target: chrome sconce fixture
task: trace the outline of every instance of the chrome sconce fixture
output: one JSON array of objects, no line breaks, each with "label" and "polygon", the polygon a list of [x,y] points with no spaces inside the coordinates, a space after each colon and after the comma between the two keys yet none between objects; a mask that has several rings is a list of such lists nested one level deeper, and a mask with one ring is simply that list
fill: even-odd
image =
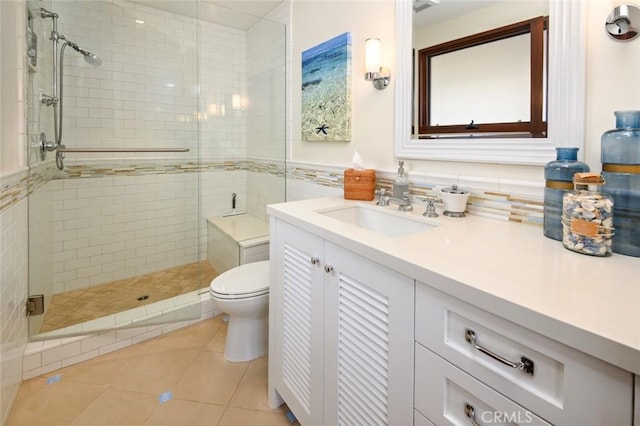
[{"label": "chrome sconce fixture", "polygon": [[365,81],[371,81],[376,89],[380,90],[384,89],[389,85],[391,76],[389,69],[380,65],[380,39],[376,38],[369,38],[365,40]]},{"label": "chrome sconce fixture", "polygon": [[640,29],[640,7],[630,4],[623,4],[614,8],[608,16],[605,24],[605,28],[609,36],[615,40],[628,41],[634,39],[638,36]]}]

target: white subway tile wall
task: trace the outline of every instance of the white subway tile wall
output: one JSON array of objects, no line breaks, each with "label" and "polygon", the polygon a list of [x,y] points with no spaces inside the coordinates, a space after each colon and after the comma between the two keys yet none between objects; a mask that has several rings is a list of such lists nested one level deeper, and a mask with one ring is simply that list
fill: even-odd
[{"label": "white subway tile wall", "polygon": [[246,35],[243,31],[207,23],[200,26],[200,35],[199,42],[201,46],[199,55],[200,101],[199,107],[200,129],[200,155],[205,158],[234,157],[242,158],[246,156],[247,120],[243,105],[247,105],[246,70]]},{"label": "white subway tile wall", "polygon": [[246,183],[247,181],[247,212],[268,223],[268,216],[265,208],[269,204],[284,202],[286,189],[284,184],[284,168],[281,170],[272,170],[271,173],[252,171],[247,172]]},{"label": "white subway tile wall", "polygon": [[51,0],[38,1],[28,0],[27,5],[28,13],[30,14],[33,33],[37,39],[37,58],[35,67],[28,66],[27,79],[27,109],[26,113],[27,129],[29,144],[27,160],[29,164],[36,164],[41,161],[38,143],[40,133],[44,131],[48,141],[53,141],[54,137],[53,114],[53,107],[42,107],[40,100],[42,94],[52,96],[52,71],[53,63],[52,44],[49,40],[51,29],[51,21],[39,18],[39,8],[51,9]]},{"label": "white subway tile wall", "polygon": [[[285,142],[286,134],[285,112],[286,98],[285,64],[283,60],[285,56],[285,28],[270,21],[261,21],[247,31],[247,71],[248,91],[251,95],[247,100],[246,110],[248,123],[247,130],[247,157],[280,160],[285,158],[286,146]],[[279,120],[273,120],[274,116],[284,118]]]},{"label": "white subway tile wall", "polygon": [[[64,57],[64,119],[63,142],[67,147],[80,148],[98,147],[105,148],[128,147],[151,148],[190,148],[189,156],[196,157],[198,153],[197,135],[198,55],[196,33],[198,24],[195,19],[142,5],[126,2],[80,1],[54,2],[55,11],[59,14],[59,31],[68,39],[102,58],[102,65],[97,68],[88,65],[79,54],[67,47]],[[105,157],[105,154],[82,154],[82,158]],[[153,157],[158,154],[138,154],[125,155]],[[110,158],[126,156],[122,154],[108,154]]]},{"label": "white subway tile wall", "polygon": [[[201,260],[206,258],[208,235],[206,218],[210,217],[221,216],[232,213],[232,194],[236,193],[236,212],[246,212],[247,206],[247,190],[246,171],[242,170],[228,170],[230,171],[204,172],[200,172],[200,205],[201,219],[199,222],[199,249]],[[284,186],[283,180],[280,186]]]},{"label": "white subway tile wall", "polygon": [[224,232],[216,226],[208,223],[207,232],[208,241],[207,250],[207,259],[212,266],[220,273],[226,272],[236,266],[240,265],[240,250],[238,242]]},{"label": "white subway tile wall", "polygon": [[[27,258],[28,252],[27,220],[28,216],[28,200],[24,198],[0,212],[0,284],[0,340],[1,355],[0,360],[0,412],[3,416],[7,415],[22,379],[23,359],[22,361],[23,350],[27,342],[27,319],[25,315],[25,307],[28,272]],[[3,187],[5,183],[3,178]]]},{"label": "white subway tile wall", "polygon": [[198,177],[196,173],[152,174],[140,176],[120,176],[83,179],[52,180],[44,189],[53,195],[53,215],[56,219],[53,225],[53,283],[54,293],[64,292],[157,271],[199,260],[198,255],[198,200],[197,193]]},{"label": "white subway tile wall", "polygon": [[[48,185],[40,186],[45,180],[47,175],[45,167],[38,167],[30,171],[29,186],[29,210],[28,214],[29,222],[29,255],[32,267],[29,268],[29,283],[28,290],[31,295],[44,294],[46,310],[50,301],[53,288],[53,230],[53,223],[58,219],[54,214],[52,209],[53,197],[52,192],[46,189]],[[35,329],[40,329],[45,316],[41,315],[29,317],[29,326]],[[44,175],[41,181],[34,177]],[[48,173],[48,180],[52,175]]]},{"label": "white subway tile wall", "polygon": [[269,260],[269,242],[265,242],[263,243],[254,245],[241,248],[240,253],[240,264],[250,263],[254,262],[259,261]]}]

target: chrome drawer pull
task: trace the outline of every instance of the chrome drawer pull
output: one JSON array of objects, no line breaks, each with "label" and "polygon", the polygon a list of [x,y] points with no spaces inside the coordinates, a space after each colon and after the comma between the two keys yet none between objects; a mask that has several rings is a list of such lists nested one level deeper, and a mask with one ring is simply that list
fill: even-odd
[{"label": "chrome drawer pull", "polygon": [[465,331],[465,340],[470,344],[476,349],[494,359],[506,365],[523,371],[530,376],[534,376],[534,362],[531,360],[523,356],[522,355],[519,362],[515,363],[499,355],[480,345],[476,341],[476,333],[472,330],[467,328]]},{"label": "chrome drawer pull", "polygon": [[465,401],[464,409],[465,415],[469,418],[472,425],[475,426],[481,426],[476,420],[475,411],[474,407],[468,403],[466,402]]}]

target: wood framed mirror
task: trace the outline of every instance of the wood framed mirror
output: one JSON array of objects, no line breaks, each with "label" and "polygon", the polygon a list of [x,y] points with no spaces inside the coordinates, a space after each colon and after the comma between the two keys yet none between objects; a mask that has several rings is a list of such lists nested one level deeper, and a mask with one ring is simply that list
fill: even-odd
[{"label": "wood framed mirror", "polygon": [[556,146],[584,147],[585,127],[586,39],[586,8],[583,3],[570,0],[549,0],[548,17],[549,24],[548,39],[548,99],[547,103],[548,131],[546,137],[525,139],[506,137],[493,138],[457,137],[433,139],[419,139],[411,134],[414,111],[413,98],[413,66],[412,49],[413,3],[408,0],[396,0],[396,29],[395,116],[395,154],[397,158],[425,160],[473,162],[486,163],[534,165],[541,166],[554,159]]}]

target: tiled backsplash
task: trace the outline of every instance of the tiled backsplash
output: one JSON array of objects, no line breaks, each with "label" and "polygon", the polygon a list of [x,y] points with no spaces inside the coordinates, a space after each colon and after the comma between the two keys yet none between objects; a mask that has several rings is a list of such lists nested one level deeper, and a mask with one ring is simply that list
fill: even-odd
[{"label": "tiled backsplash", "polygon": [[[468,213],[495,219],[538,225],[542,225],[543,215],[543,194],[544,182],[519,181],[506,179],[453,175],[414,173],[409,173],[410,191],[415,203],[420,204],[419,196],[439,196],[440,189],[455,184],[471,192],[468,204]],[[343,195],[343,168],[305,163],[287,162],[287,201],[317,197]],[[384,171],[376,171],[376,188],[391,189],[395,173]]]}]

